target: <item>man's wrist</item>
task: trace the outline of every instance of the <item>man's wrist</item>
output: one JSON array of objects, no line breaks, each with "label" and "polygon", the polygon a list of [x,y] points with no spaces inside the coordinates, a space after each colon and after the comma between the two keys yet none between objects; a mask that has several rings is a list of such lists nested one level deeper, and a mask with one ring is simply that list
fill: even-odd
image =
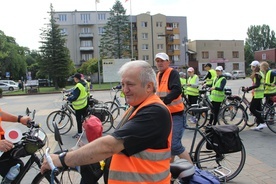
[{"label": "man's wrist", "polygon": [[65,157],[67,153],[68,152],[63,152],[59,154],[59,159],[61,163],[63,168],[68,168],[68,167],[65,162]]},{"label": "man's wrist", "polygon": [[17,122],[20,123],[22,122],[20,122],[22,117],[24,117],[22,115],[18,115]]}]

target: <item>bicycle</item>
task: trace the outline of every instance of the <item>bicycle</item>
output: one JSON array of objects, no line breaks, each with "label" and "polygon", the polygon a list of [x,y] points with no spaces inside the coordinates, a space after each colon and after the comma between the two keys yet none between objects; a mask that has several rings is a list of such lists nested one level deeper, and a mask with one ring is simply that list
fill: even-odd
[{"label": "bicycle", "polygon": [[[54,122],[57,123],[59,130],[61,135],[68,133],[71,129],[73,125],[73,120],[72,115],[76,116],[75,115],[75,111],[72,107],[72,104],[68,101],[62,105],[61,109],[53,111],[47,116],[46,123],[49,130],[54,133],[53,124]],[[100,102],[91,96],[90,95],[88,104],[87,113],[90,114],[97,116],[101,121],[103,125],[103,133],[105,133],[111,129],[113,125],[113,118],[111,113],[103,102]],[[63,100],[65,96],[69,96],[68,95],[67,93],[62,93],[62,98]]]},{"label": "bicycle", "polygon": [[[213,126],[206,126],[196,123],[194,127],[186,127],[186,129],[194,131],[194,133],[189,153],[194,163],[197,167],[201,169],[208,170],[215,173],[221,173],[219,177],[221,181],[229,181],[236,177],[241,171],[245,163],[246,155],[244,146],[241,141],[241,151],[226,154],[222,154],[218,152],[214,151],[212,140],[212,135],[210,131],[207,131],[209,127]],[[190,109],[191,113],[195,114],[197,118],[203,117],[200,115],[204,113],[204,114],[208,113],[208,107],[195,107]],[[195,146],[197,135],[200,134],[202,138],[198,143],[196,147]],[[206,131],[201,130],[203,127]],[[207,147],[210,145],[211,149]],[[220,124],[215,126],[221,126]],[[187,111],[186,114],[190,112]],[[199,122],[199,118],[198,120],[197,122]]]},{"label": "bicycle", "polygon": [[[252,114],[247,112],[250,107],[250,103],[248,99],[246,97],[246,91],[242,90],[243,92],[242,97],[235,95],[227,98],[230,102],[231,101],[228,105],[221,109],[219,117],[219,121],[221,121],[226,124],[234,124],[238,126],[241,132],[245,127],[246,127],[246,125],[250,127],[254,125],[256,122],[256,118],[254,118],[254,121],[249,121],[249,115],[251,115]],[[272,132],[276,133],[276,127],[274,127],[274,121],[272,124],[271,120],[274,120],[275,109],[275,105],[272,106],[266,103],[262,103],[262,111],[260,111],[262,117],[269,128]],[[245,87],[241,87],[239,91],[244,88]]]}]

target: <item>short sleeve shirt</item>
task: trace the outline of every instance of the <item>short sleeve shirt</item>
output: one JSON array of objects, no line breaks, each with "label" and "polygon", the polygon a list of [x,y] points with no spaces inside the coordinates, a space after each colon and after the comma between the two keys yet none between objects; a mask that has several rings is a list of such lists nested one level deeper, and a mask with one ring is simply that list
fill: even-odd
[{"label": "short sleeve shirt", "polygon": [[162,149],[168,147],[168,137],[170,133],[171,129],[171,117],[170,113],[166,107],[159,105],[152,104],[144,107],[139,110],[133,118],[128,121],[121,127],[113,132],[111,135],[117,139],[124,139],[124,145],[125,149],[121,152],[125,154],[125,155],[130,156],[134,154],[142,151],[149,148],[154,149]]}]

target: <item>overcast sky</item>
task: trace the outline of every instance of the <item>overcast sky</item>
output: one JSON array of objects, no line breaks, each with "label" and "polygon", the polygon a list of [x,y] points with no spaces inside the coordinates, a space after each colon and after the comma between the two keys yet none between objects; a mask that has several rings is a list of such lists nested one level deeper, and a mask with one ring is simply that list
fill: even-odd
[{"label": "overcast sky", "polygon": [[[186,16],[187,20],[188,38],[192,40],[244,40],[247,36],[247,28],[252,25],[261,25],[266,24],[270,26],[271,30],[276,31],[276,20],[275,22],[276,12],[275,10],[276,0],[263,0],[259,1],[255,0],[233,0],[229,1],[221,0],[135,0],[120,0],[127,11],[126,15],[130,15],[130,1],[131,1],[132,16],[149,11],[152,15],[159,13],[169,16]],[[31,49],[38,49],[40,45],[40,30],[45,24],[49,17],[47,13],[50,9],[50,3],[52,3],[55,11],[95,11],[95,0],[7,0],[1,1],[0,20],[0,30],[8,36],[14,37],[19,45],[27,47]],[[110,10],[114,4],[116,0],[101,0],[97,6],[97,10]]]}]

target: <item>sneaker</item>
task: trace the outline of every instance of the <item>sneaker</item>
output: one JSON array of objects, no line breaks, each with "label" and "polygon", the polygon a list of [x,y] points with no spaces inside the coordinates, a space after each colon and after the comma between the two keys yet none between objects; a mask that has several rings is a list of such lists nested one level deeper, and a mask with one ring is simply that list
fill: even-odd
[{"label": "sneaker", "polygon": [[194,116],[190,118],[189,119],[190,123],[196,124],[197,122],[196,118]]},{"label": "sneaker", "polygon": [[77,139],[81,136],[81,133],[77,133],[73,136],[72,137],[72,138]]},{"label": "sneaker", "polygon": [[254,130],[259,131],[262,129],[267,127],[268,126],[264,123],[259,124],[257,127],[250,128],[252,129],[250,130]]}]

